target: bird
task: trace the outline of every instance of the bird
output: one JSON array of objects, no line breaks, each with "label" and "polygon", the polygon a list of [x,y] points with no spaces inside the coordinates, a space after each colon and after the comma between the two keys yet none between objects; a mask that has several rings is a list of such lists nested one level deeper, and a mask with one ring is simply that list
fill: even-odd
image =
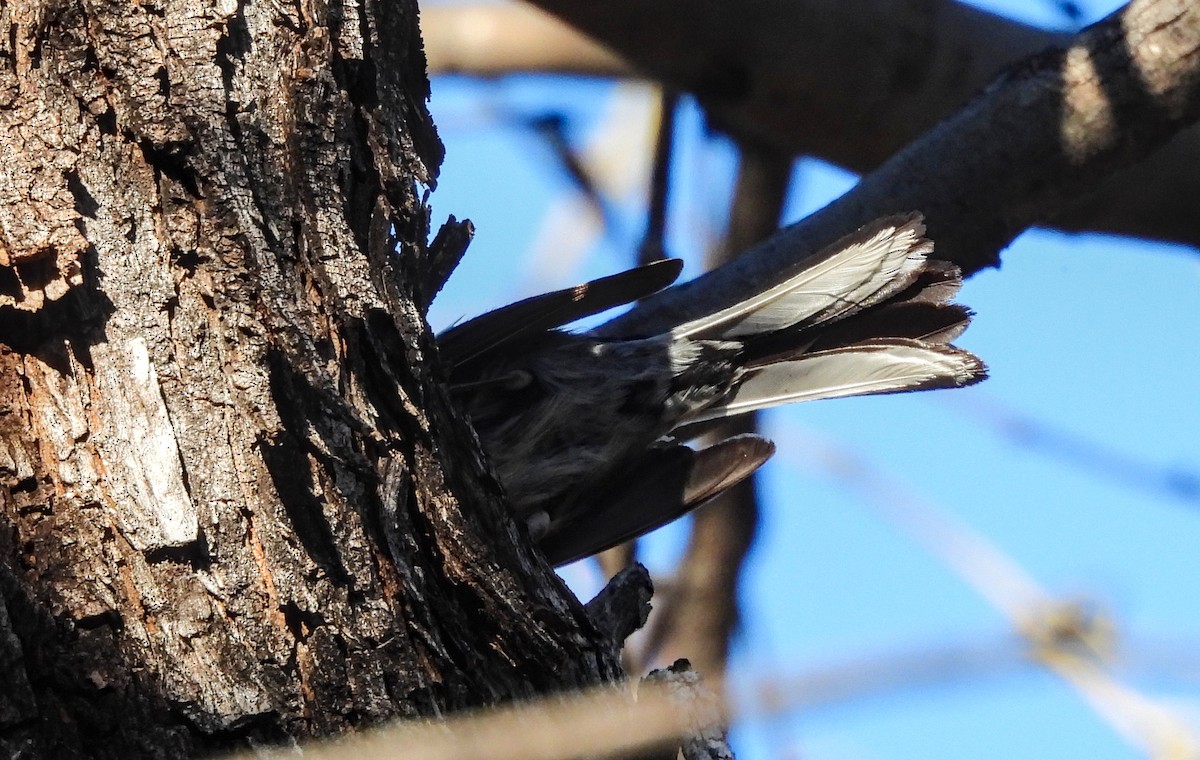
[{"label": "bird", "polygon": [[962,284],[958,267],[935,257],[919,212],[879,218],[808,257],[776,283],[752,296],[652,335],[603,335],[597,330],[573,332],[563,328],[573,322],[670,287],[681,273],[682,262],[670,258],[576,286],[522,300],[447,329],[436,340],[451,392],[467,415],[513,509],[551,564],[559,566],[637,537],[691,511],[754,472],[775,451],[772,442],[753,434],[737,435],[698,451],[686,443],[718,420],[756,410],[810,400],[966,386],[986,378],[987,368],[975,354],[950,344],[967,328],[973,312],[952,300]]}]

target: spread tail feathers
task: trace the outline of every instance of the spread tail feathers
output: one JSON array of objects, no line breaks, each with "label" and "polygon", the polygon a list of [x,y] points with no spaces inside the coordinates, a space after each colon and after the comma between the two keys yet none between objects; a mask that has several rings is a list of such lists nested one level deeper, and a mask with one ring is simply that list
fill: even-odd
[{"label": "spread tail feathers", "polygon": [[841,348],[806,353],[797,359],[767,364],[748,370],[743,381],[732,392],[718,403],[693,413],[681,421],[687,425],[787,404],[813,400],[964,386],[983,380],[986,371],[981,361],[970,353],[951,346],[927,344],[914,340],[898,338],[865,342]]},{"label": "spread tail feathers", "polygon": [[922,271],[934,244],[923,236],[925,228],[920,215],[915,213],[876,220],[803,261],[799,270],[779,284],[735,305],[672,329],[672,336],[679,338],[742,338],[789,328],[801,328],[840,319],[879,303],[911,285]]},{"label": "spread tail feathers", "polygon": [[965,307],[950,302],[961,286],[961,272],[951,263],[928,259],[933,244],[923,237],[924,227],[919,214],[877,220],[806,260],[801,270],[760,295],[677,328],[671,335],[740,340],[744,345],[742,371],[731,392],[712,405],[692,411],[679,422],[683,426],[801,401],[971,385],[987,376],[985,365],[974,355],[948,344],[967,327],[972,313]]}]

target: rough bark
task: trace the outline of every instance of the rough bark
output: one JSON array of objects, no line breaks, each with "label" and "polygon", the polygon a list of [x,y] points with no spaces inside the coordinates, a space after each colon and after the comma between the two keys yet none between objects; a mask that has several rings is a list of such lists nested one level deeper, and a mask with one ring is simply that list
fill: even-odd
[{"label": "rough bark", "polygon": [[467,429],[437,382],[436,356],[422,313],[454,252],[427,247],[429,216],[419,189],[434,182],[442,151],[424,104],[427,88],[413,2],[275,4],[179,0],[150,2],[0,2],[0,400],[0,709],[0,755],[30,757],[185,757],[235,745],[327,734],[397,715],[427,714],[610,679],[619,673],[611,647],[549,569],[526,550]]}]

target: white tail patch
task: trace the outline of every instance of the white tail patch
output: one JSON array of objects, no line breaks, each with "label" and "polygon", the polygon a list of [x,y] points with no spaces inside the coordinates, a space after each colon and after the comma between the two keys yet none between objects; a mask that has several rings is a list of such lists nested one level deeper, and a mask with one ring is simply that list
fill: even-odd
[{"label": "white tail patch", "polygon": [[847,236],[810,258],[803,269],[780,284],[738,304],[677,327],[671,333],[674,338],[699,337],[737,338],[783,329],[806,322],[821,322],[851,313],[883,300],[909,284],[933,249],[932,243],[923,237],[924,227],[919,214],[876,221]]},{"label": "white tail patch", "polygon": [[743,382],[719,405],[700,410],[684,419],[681,424],[691,424],[786,404],[814,400],[969,385],[986,377],[986,369],[980,360],[968,352],[947,346],[928,346],[915,341],[895,340],[887,342],[864,344],[810,354],[795,360],[776,363],[747,373]]}]

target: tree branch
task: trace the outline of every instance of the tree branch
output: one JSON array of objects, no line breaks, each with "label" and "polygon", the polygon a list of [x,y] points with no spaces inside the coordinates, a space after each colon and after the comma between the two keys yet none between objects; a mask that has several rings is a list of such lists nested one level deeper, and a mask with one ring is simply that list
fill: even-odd
[{"label": "tree branch", "polygon": [[502,5],[464,5],[427,7],[421,10],[421,26],[430,74],[466,73],[478,76],[497,76],[525,71],[613,77],[632,75],[632,69],[619,54],[543,12],[526,5],[506,4]]},{"label": "tree branch", "polygon": [[745,298],[794,269],[802,258],[879,215],[912,210],[924,211],[939,257],[959,263],[967,273],[998,264],[998,251],[1026,227],[1052,217],[1105,177],[1132,164],[1193,121],[1200,112],[1200,8],[1184,0],[1140,0],[1077,36],[1068,49],[1049,51],[1004,74],[967,105],[864,178],[853,190],[807,219],[781,231],[731,265],[642,301],[636,308],[601,328],[606,334],[656,333],[718,306]]},{"label": "tree branch", "polygon": [[[1003,66],[1050,46],[1069,44],[1070,35],[1047,32],[948,0],[916,4],[858,0],[754,1],[742,3],[664,1],[648,5],[627,0],[598,4],[574,0],[531,0],[602,41],[630,61],[625,64],[577,32],[521,5],[441,8],[426,11],[423,22],[431,72],[463,71],[487,76],[528,71],[624,76],[634,69],[698,95],[715,123],[739,137],[750,137],[789,152],[818,156],[861,173],[868,172],[966,101]],[[1200,130],[1190,130],[1121,177],[1104,182],[1054,219],[1055,226],[1072,231],[1095,230],[1200,245],[1200,219],[1192,213],[1188,200],[1200,194],[1200,175],[1187,169],[1200,161]],[[531,55],[518,40],[538,39],[537,55]]]}]

